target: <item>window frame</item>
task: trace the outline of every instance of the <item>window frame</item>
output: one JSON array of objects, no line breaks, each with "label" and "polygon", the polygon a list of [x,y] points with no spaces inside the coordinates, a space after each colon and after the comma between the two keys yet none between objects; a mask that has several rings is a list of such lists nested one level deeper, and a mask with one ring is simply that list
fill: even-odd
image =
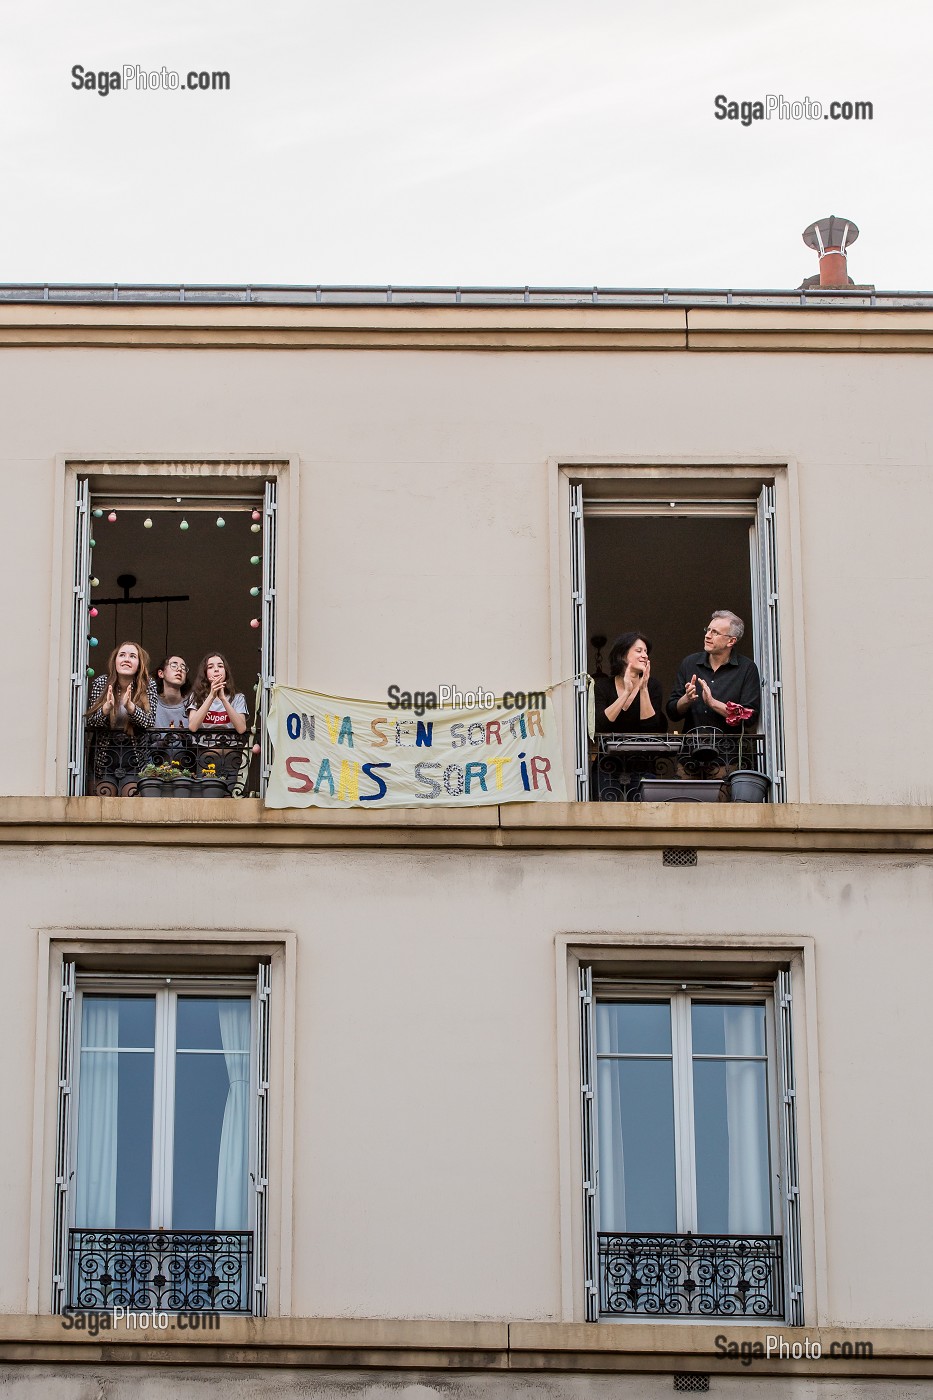
[{"label": "window frame", "polygon": [[49,569],[51,580],[50,655],[44,789],[48,795],[84,796],[85,784],[84,761],[84,714],[87,704],[89,579],[90,575],[91,495],[142,496],[160,493],[197,497],[199,484],[222,481],[238,492],[253,488],[265,515],[262,539],[261,650],[263,679],[258,716],[262,726],[259,766],[260,794],[264,793],[273,757],[265,723],[273,685],[294,683],[297,663],[298,623],[295,607],[298,595],[299,457],[277,453],[251,453],[238,456],[168,458],[94,455],[56,457],[56,509]]},{"label": "window frame", "polygon": [[591,801],[589,761],[588,630],[586,622],[586,575],[584,516],[598,509],[611,482],[611,513],[672,515],[676,513],[747,517],[751,526],[749,567],[754,606],[748,638],[762,679],[762,705],[758,728],[764,737],[767,772],[772,781],[770,802],[808,801],[809,781],[806,694],[803,649],[803,609],[798,566],[800,550],[797,468],[793,458],[716,457],[657,458],[615,456],[577,459],[553,456],[548,462],[556,477],[551,497],[551,529],[555,547],[551,578],[557,603],[552,608],[552,643],[561,660],[561,675],[574,678],[563,713],[566,732],[565,754],[576,775],[576,802]]},{"label": "window frame", "polygon": [[[778,1048],[775,1027],[774,986],[770,983],[711,984],[707,982],[661,982],[596,978],[594,982],[594,1003],[641,1002],[669,1003],[671,1010],[671,1051],[674,1128],[674,1166],[677,1223],[675,1233],[699,1233],[697,1213],[696,1122],[693,1080],[694,1054],[690,1008],[697,1003],[759,1005],[765,1010],[765,1055],[745,1058],[764,1059],[766,1068],[768,1161],[771,1233],[780,1233],[775,1227],[782,1222],[781,1182],[781,1151],[779,1129],[777,1067]],[[595,1059],[597,1078],[593,1081],[597,1108],[595,1130],[597,1153],[599,1140],[598,1095],[598,1068],[600,1061],[611,1057],[597,1049]],[[599,1224],[597,1185],[597,1229]]]},{"label": "window frame", "polygon": [[[76,1039],[71,1090],[75,1129],[71,1146],[70,1176],[77,1183],[78,1149],[81,1108],[81,1086],[83,999],[86,995],[154,997],[153,1101],[150,1211],[148,1225],[139,1228],[175,1230],[171,1218],[174,1200],[174,1138],[175,1070],[177,1050],[177,1002],[179,996],[238,997],[250,1002],[249,1155],[248,1173],[255,1180],[257,1070],[255,1064],[258,1021],[256,978],[247,974],[215,977],[177,976],[159,977],[77,972],[74,1011]],[[248,1194],[248,1219],[244,1228],[255,1231],[256,1202],[255,1192]],[[69,1229],[75,1226],[76,1192],[72,1192],[68,1222]]]},{"label": "window frame", "polygon": [[[580,1155],[582,1198],[583,1314],[586,1322],[698,1322],[697,1316],[609,1315],[601,1312],[599,1288],[598,1129],[596,1018],[597,987],[629,991],[628,999],[648,1000],[667,989],[701,989],[708,1001],[764,1000],[768,1008],[766,1024],[769,1144],[771,1151],[772,1233],[782,1238],[784,1323],[803,1326],[804,1310],[800,1188],[792,1011],[793,997],[790,967],[779,968],[775,977],[747,980],[735,975],[706,977],[599,974],[594,978],[594,962],[604,965],[605,957],[581,956],[577,968],[580,1092]],[[761,1319],[739,1315],[729,1318],[733,1324],[754,1324]],[[692,1059],[685,1077],[692,1078]]]},{"label": "window frame", "polygon": [[175,1029],[178,996],[237,996],[250,1001],[250,1089],[249,1093],[248,1218],[245,1228],[251,1233],[253,1266],[251,1316],[264,1316],[268,1311],[270,1015],[272,961],[263,955],[254,973],[194,972],[139,973],[77,970],[75,959],[65,955],[61,964],[58,1097],[51,1312],[60,1313],[65,1308],[70,1288],[68,1249],[71,1228],[75,1227],[83,995],[156,995],[153,1104],[153,1127],[150,1229],[175,1229],[165,1222],[170,1208],[174,1118],[174,1061],[177,1048]]}]

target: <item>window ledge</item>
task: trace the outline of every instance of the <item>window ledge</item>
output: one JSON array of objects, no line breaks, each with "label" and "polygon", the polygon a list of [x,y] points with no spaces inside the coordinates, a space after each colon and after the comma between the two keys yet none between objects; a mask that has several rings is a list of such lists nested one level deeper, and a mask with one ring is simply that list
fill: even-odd
[{"label": "window ledge", "polygon": [[535,803],[470,808],[404,809],[267,809],[259,799],[221,800],[121,798],[1,797],[0,802],[0,844],[31,844],[310,847],[396,847],[506,849],[654,849],[683,846],[700,849],[894,852],[933,852],[933,807],[807,804]]},{"label": "window ledge", "polygon": [[[181,1364],[298,1367],[496,1371],[599,1372],[667,1372],[684,1369],[745,1376],[738,1359],[722,1356],[717,1337],[765,1346],[766,1336],[780,1334],[786,1343],[820,1343],[831,1376],[933,1377],[933,1330],[901,1328],[792,1328],[779,1323],[753,1327],[724,1319],[705,1325],[655,1323],[615,1325],[431,1320],[222,1317],[213,1331],[103,1329],[94,1337],[58,1316],[0,1315],[0,1361],[40,1364],[59,1362],[170,1365]],[[755,1358],[751,1374],[806,1374],[815,1379],[813,1359],[783,1360]],[[870,1340],[874,1354],[868,1358],[842,1354],[829,1359],[831,1345],[851,1347]]]}]

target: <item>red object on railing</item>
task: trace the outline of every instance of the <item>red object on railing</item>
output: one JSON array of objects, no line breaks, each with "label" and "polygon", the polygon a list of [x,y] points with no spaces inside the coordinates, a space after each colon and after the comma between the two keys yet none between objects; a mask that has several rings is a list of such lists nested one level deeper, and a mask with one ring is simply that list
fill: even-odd
[{"label": "red object on railing", "polygon": [[753,717],[754,711],[736,702],[726,702],[726,723],[730,726],[735,726],[740,723],[743,723]]}]

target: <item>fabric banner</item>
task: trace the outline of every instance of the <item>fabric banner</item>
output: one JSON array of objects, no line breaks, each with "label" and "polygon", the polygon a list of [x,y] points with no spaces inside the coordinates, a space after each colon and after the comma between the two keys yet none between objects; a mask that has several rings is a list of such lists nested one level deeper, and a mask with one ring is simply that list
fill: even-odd
[{"label": "fabric banner", "polygon": [[420,718],[377,702],[341,699],[306,690],[274,686],[267,727],[275,754],[264,803],[271,808],[323,806],[375,808],[490,805],[523,801],[567,801],[556,709],[509,710],[496,706],[486,709],[433,709]]}]

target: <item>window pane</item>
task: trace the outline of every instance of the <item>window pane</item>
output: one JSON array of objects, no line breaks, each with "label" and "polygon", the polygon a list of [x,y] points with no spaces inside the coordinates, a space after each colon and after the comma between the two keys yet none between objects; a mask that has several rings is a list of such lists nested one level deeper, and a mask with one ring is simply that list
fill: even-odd
[{"label": "window pane", "polygon": [[152,1043],[155,998],[88,997],[83,997],[82,1044],[79,1075],[78,1130],[76,1181],[76,1225],[80,1228],[149,1228],[151,1221],[151,1186],[154,1055],[151,1049],[125,1049],[126,1044]]},{"label": "window pane", "polygon": [[693,1054],[738,1055],[765,1055],[765,1005],[699,1002],[694,1000],[691,1008],[693,1045]]},{"label": "window pane", "polygon": [[769,1234],[772,1229],[766,1067],[761,1061],[722,1061],[694,1060],[694,1111],[696,1154],[697,1228],[700,1233]]},{"label": "window pane", "polygon": [[[179,1229],[245,1229],[248,1225],[248,1185],[250,1042],[250,1000],[240,998],[188,999],[178,999],[178,1032],[203,1041],[215,1033],[223,1053],[194,1053],[178,1046],[175,1062],[175,1102],[172,1225]],[[188,1022],[183,1027],[183,1009]]]},{"label": "window pane", "polygon": [[609,1002],[601,1001],[596,1006],[597,1053],[671,1054],[671,1018],[669,1002],[637,1002],[631,1001]]},{"label": "window pane", "polygon": [[670,1060],[649,1061],[602,1060],[598,1063],[597,1084],[599,1151],[599,1229],[603,1231],[673,1231],[677,1229],[674,1151],[674,1118],[672,1065]]},{"label": "window pane", "polygon": [[180,996],[177,1003],[176,1044],[177,1049],[202,1049],[222,1051],[224,1047],[220,1022],[220,1008],[235,1006],[246,1009],[247,1019],[250,1005],[249,998],[207,997]]},{"label": "window pane", "polygon": [[[85,994],[82,998],[82,1047],[114,1046],[121,1048],[153,1048],[155,1029],[155,998],[151,996],[144,997],[122,996],[102,996]],[[116,1032],[110,1032],[108,1015],[116,1018]],[[112,1034],[112,1039],[99,1040],[100,1033]]]}]

